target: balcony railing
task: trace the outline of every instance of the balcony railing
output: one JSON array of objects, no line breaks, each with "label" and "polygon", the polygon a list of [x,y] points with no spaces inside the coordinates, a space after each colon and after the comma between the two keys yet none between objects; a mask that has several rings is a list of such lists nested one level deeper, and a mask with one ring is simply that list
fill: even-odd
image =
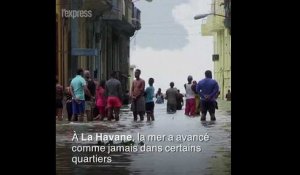
[{"label": "balcony railing", "polygon": [[130,31],[131,34],[133,30],[138,30],[141,28],[140,19],[140,13],[141,13],[139,9],[135,7],[133,3],[129,0],[110,0],[112,7],[112,9],[104,14],[103,17],[104,20],[114,21],[116,25],[120,25],[118,26],[120,27],[124,26],[124,30],[126,30]]}]

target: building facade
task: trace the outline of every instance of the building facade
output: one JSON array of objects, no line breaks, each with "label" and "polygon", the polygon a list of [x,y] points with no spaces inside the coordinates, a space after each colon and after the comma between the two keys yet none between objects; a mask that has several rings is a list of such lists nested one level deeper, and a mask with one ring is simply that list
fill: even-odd
[{"label": "building facade", "polygon": [[[214,77],[218,83],[220,87],[220,98],[224,99],[226,94],[229,89],[231,90],[231,24],[231,0],[217,0],[212,0],[211,11],[211,15],[207,16],[206,20],[203,20],[203,24],[201,26],[201,32],[202,36],[213,36],[214,53],[212,56],[212,60],[214,63]],[[228,11],[230,4],[230,12]]]},{"label": "building facade", "polygon": [[[140,20],[140,10],[135,7],[131,0],[57,0],[56,11],[57,35],[57,75],[59,82],[65,86],[69,84],[69,80],[74,77],[77,69],[79,68],[88,69],[92,74],[94,79],[98,80],[107,80],[113,70],[118,72],[118,79],[121,81],[124,91],[128,89],[130,78],[129,74],[130,64],[130,37],[134,35],[135,31],[141,29]],[[87,17],[71,17],[65,16],[65,10],[74,10],[78,12],[82,12],[88,14],[92,14]]]}]

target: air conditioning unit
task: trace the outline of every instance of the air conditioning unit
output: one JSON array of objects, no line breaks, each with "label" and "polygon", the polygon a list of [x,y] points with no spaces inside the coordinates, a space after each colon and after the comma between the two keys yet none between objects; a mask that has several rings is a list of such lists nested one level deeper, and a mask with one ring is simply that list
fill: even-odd
[{"label": "air conditioning unit", "polygon": [[219,59],[219,54],[213,54],[212,57],[213,62],[214,61],[218,61]]}]

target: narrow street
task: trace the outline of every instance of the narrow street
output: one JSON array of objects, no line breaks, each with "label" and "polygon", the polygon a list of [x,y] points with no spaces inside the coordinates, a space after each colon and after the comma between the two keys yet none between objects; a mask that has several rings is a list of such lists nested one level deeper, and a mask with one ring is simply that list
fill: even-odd
[{"label": "narrow street", "polygon": [[[152,175],[168,174],[171,175],[224,175],[231,174],[231,102],[223,101],[219,100],[219,110],[216,110],[216,115],[217,121],[211,122],[208,114],[206,122],[201,122],[199,117],[190,118],[184,115],[184,108],[175,114],[166,114],[166,104],[155,104],[155,121],[148,122],[144,121],[134,122],[131,111],[127,108],[123,108],[119,121],[97,121],[80,123],[63,121],[56,124],[56,164],[57,174],[94,175],[110,175],[114,174],[127,175],[131,174]],[[92,133],[115,134],[130,134],[134,136],[138,133],[147,135],[150,134],[160,134],[172,135],[183,134],[189,135],[196,134],[203,134],[207,133],[210,137],[210,141],[206,142],[165,142],[158,144],[180,145],[201,145],[202,151],[198,153],[192,152],[180,152],[168,153],[164,152],[160,153],[155,152],[119,153],[112,153],[111,155],[113,162],[106,164],[76,165],[70,160],[74,154],[71,149],[74,130],[78,133]],[[149,145],[155,144],[159,142],[152,142]]]},{"label": "narrow street", "polygon": [[[56,174],[61,175],[172,175],[231,175],[231,102],[223,99],[231,100],[231,0],[123,0],[56,0],[55,14],[56,18],[56,51],[55,55],[56,63]],[[178,99],[187,98],[191,114],[196,100],[196,94],[210,101],[202,105],[210,111],[215,108],[213,101],[218,97],[219,108],[215,113],[216,121],[210,121],[210,114],[206,115],[206,121],[200,121],[200,116],[190,117],[184,115],[185,107],[174,114],[167,114],[167,104],[155,104],[154,113],[155,121],[148,122],[146,116],[144,121],[134,121],[130,106],[122,107],[119,121],[95,121],[67,122],[66,110],[75,115],[91,109],[94,101],[103,113],[103,108],[120,107],[122,100],[137,99],[134,106],[139,111],[145,111],[144,104],[148,111],[153,111],[152,98],[157,97],[166,98],[170,103],[169,112],[174,112],[173,105]],[[157,137],[161,136],[174,138],[174,140],[139,141],[140,135]],[[99,134],[110,138],[105,142],[96,139]],[[112,141],[115,136],[124,138]],[[79,140],[71,139],[78,134]],[[134,139],[124,139],[128,136]],[[142,151],[145,146],[148,151]]]}]

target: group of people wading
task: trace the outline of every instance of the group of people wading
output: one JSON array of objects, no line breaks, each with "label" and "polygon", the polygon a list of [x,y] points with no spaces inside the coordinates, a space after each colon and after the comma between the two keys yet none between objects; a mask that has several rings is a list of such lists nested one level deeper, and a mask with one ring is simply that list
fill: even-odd
[{"label": "group of people wading", "polygon": [[[184,96],[178,89],[174,87],[174,82],[170,82],[170,88],[167,89],[165,95],[161,91],[160,87],[155,95],[154,83],[154,78],[149,78],[147,88],[145,88],[145,81],[140,77],[141,73],[141,69],[136,69],[134,73],[135,79],[132,83],[130,90],[123,94],[121,83],[117,78],[117,73],[113,70],[108,81],[102,80],[99,83],[91,79],[90,73],[88,70],[78,69],[77,74],[70,82],[70,86],[64,89],[57,81],[56,88],[56,116],[57,120],[63,120],[63,100],[65,95],[66,107],[69,121],[83,121],[86,115],[87,121],[98,120],[104,120],[105,117],[108,120],[119,120],[120,108],[125,104],[131,103],[131,110],[133,113],[133,120],[137,121],[139,116],[139,118],[142,122],[146,113],[147,121],[155,121],[154,112],[155,104],[163,104],[165,99],[167,102],[167,114],[175,114],[177,110],[181,110],[184,103]],[[201,121],[206,120],[206,115],[208,111],[212,121],[216,120],[215,113],[215,109],[218,108],[216,100],[219,94],[219,87],[217,82],[212,79],[212,72],[208,69],[205,73],[205,78],[198,82],[194,81],[190,74],[187,78],[188,83],[184,84],[185,92],[185,115],[192,117],[201,114]],[[154,103],[154,96],[156,100]]]}]

